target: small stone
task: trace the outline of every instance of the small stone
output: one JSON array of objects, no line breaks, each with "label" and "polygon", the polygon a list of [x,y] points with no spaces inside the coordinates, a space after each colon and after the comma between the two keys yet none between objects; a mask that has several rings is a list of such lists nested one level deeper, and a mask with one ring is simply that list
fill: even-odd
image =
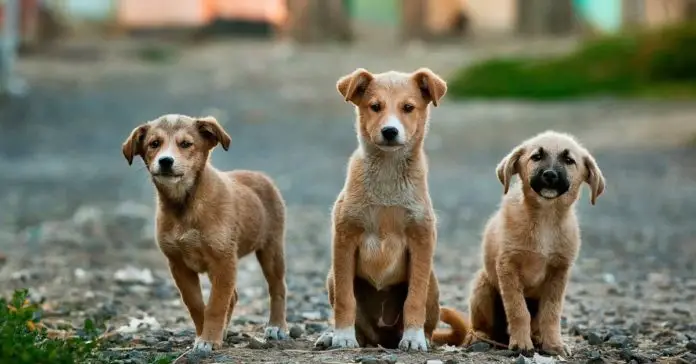
[{"label": "small stone", "polygon": [[425,364],[442,364],[444,363],[440,360],[434,359],[430,359],[432,360],[426,360]]},{"label": "small stone", "polygon": [[154,345],[154,347],[157,351],[162,352],[171,352],[173,348],[173,344],[172,343],[168,341],[163,341],[165,342],[159,342]]},{"label": "small stone", "polygon": [[380,356],[381,362],[381,364],[396,364],[398,360],[397,356],[392,354],[388,355],[385,355],[381,357]]},{"label": "small stone", "polygon": [[596,333],[594,332],[590,332],[587,334],[587,338],[588,344],[593,345],[600,345],[605,342],[604,341],[602,337]]},{"label": "small stone", "polygon": [[289,336],[294,339],[298,339],[299,338],[303,335],[304,331],[300,326],[295,325],[291,327],[289,331]]},{"label": "small stone", "polygon": [[507,357],[512,357],[516,355],[517,354],[516,352],[512,350],[505,349],[503,350],[498,350],[493,352],[494,355],[502,356]]},{"label": "small stone", "polygon": [[310,322],[305,325],[305,330],[309,335],[316,333],[325,331],[328,327],[327,325],[320,323],[316,323]]},{"label": "small stone", "polygon": [[685,348],[693,352],[696,352],[696,341],[690,341],[686,344]]},{"label": "small stone", "polygon": [[627,336],[621,335],[612,335],[606,343],[608,345],[615,348],[622,348],[626,347],[629,343],[629,339]]},{"label": "small stone", "polygon": [[308,320],[319,320],[323,317],[322,316],[321,312],[317,311],[313,311],[309,312],[304,312],[300,315],[304,318]]},{"label": "small stone", "polygon": [[588,360],[584,363],[589,364],[598,364],[605,363],[605,362],[604,358],[603,360],[599,351],[591,351]]},{"label": "small stone", "polygon": [[520,354],[515,360],[514,358],[513,364],[524,364],[528,363],[528,359],[524,356]]},{"label": "small stone", "polygon": [[152,274],[151,270],[147,268],[143,269],[139,269],[131,266],[127,266],[127,267],[119,270],[114,273],[114,280],[119,283],[130,284],[140,284],[149,285],[154,283],[154,277]]},{"label": "small stone", "polygon": [[362,356],[355,359],[355,362],[359,363],[368,364],[380,364],[380,360],[373,356]]},{"label": "small stone", "polygon": [[247,347],[247,348],[251,349],[256,350],[268,349],[272,347],[272,344],[268,343],[269,342],[264,342],[255,338],[251,338]]},{"label": "small stone", "polygon": [[467,348],[468,351],[473,352],[485,352],[489,351],[491,347],[488,343],[484,342],[478,342],[471,345]]}]

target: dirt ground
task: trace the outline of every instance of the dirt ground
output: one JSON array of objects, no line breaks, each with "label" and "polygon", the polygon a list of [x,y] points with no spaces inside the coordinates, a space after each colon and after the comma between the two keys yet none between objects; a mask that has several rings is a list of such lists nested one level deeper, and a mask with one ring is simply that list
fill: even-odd
[{"label": "dirt ground", "polygon": [[[129,168],[119,147],[132,128],[163,113],[213,114],[233,136],[230,151],[215,150],[213,161],[220,169],[246,168],[264,170],[276,180],[287,202],[288,317],[296,339],[280,344],[258,341],[268,312],[265,283],[254,258],[243,259],[238,278],[240,297],[225,348],[201,363],[274,363],[421,363],[437,359],[454,363],[531,363],[506,350],[486,348],[436,348],[425,355],[383,350],[314,351],[311,344],[330,324],[331,315],[323,283],[330,259],[329,210],[344,181],[346,160],[356,145],[352,110],[335,91],[335,79],[359,66],[378,72],[389,69],[412,70],[425,65],[447,77],[456,67],[488,54],[523,51],[533,53],[564,49],[565,44],[532,44],[413,47],[402,49],[316,47],[303,49],[265,43],[235,41],[182,48],[172,63],[149,63],[132,59],[132,43],[67,45],[44,56],[22,59],[20,67],[32,90],[25,98],[0,103],[0,250],[8,256],[0,274],[0,289],[6,294],[19,287],[29,287],[32,299],[43,303],[45,321],[54,326],[76,325],[88,317],[102,320],[117,331],[109,351],[114,363],[149,363],[157,356],[174,358],[183,353],[193,340],[192,326],[153,239],[154,191],[140,162]],[[499,201],[503,189],[494,175],[495,164],[519,141],[545,129],[572,132],[592,150],[607,180],[607,189],[593,208],[585,194],[577,205],[582,224],[583,246],[568,289],[563,324],[564,337],[575,354],[567,358],[536,357],[535,362],[606,363],[696,363],[696,149],[689,147],[696,134],[696,104],[683,101],[627,101],[608,98],[549,103],[445,100],[434,112],[426,146],[430,161],[430,192],[439,217],[438,244],[434,267],[441,283],[441,304],[466,311],[468,282],[479,265],[480,229]]]}]

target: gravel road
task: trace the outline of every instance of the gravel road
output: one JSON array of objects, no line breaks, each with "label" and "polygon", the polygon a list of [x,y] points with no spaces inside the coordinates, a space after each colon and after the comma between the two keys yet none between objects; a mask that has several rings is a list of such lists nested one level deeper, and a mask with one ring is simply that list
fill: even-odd
[{"label": "gravel road", "polygon": [[[226,347],[201,363],[311,362],[418,363],[436,359],[453,363],[530,363],[510,352],[481,346],[467,349],[439,348],[427,354],[407,354],[387,350],[313,351],[311,343],[328,326],[331,314],[323,285],[330,258],[329,210],[345,178],[345,162],[355,146],[352,108],[335,92],[334,80],[358,67],[379,71],[427,66],[447,77],[455,67],[487,54],[518,51],[520,47],[487,46],[392,49],[320,47],[300,50],[254,42],[216,42],[182,49],[174,63],[156,64],[133,60],[129,43],[111,47],[76,45],[46,57],[22,60],[21,69],[33,89],[27,97],[0,103],[0,249],[7,257],[0,273],[0,289],[6,294],[19,287],[29,287],[33,299],[42,302],[50,325],[76,324],[89,317],[105,320],[121,333],[113,336],[113,363],[148,363],[156,356],[177,357],[193,340],[192,326],[153,239],[154,191],[139,161],[129,168],[120,151],[120,144],[135,125],[164,113],[213,114],[233,136],[230,151],[215,150],[212,162],[221,169],[246,168],[264,170],[276,180],[287,202],[288,315],[296,340],[274,345],[258,340],[268,311],[265,284],[255,259],[244,259],[239,274],[240,297]],[[564,336],[575,353],[564,361],[574,363],[696,363],[696,148],[690,147],[696,133],[696,104],[683,101],[633,101],[602,99],[544,103],[445,100],[432,114],[432,126],[426,145],[430,160],[430,187],[439,222],[435,269],[441,283],[441,303],[466,311],[468,281],[479,266],[480,229],[498,204],[502,189],[494,174],[495,164],[518,142],[547,128],[574,133],[594,154],[607,180],[607,189],[593,208],[585,194],[578,204],[583,236],[582,252],[573,271],[564,312]],[[541,44],[525,47],[526,52],[548,51],[549,47]],[[537,356],[536,362],[559,360]]]}]

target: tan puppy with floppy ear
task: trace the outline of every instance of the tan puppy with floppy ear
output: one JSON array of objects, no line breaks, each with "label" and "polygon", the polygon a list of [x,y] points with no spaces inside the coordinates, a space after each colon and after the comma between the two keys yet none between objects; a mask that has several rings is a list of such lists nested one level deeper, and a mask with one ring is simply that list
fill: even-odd
[{"label": "tan puppy with floppy ear", "polygon": [[[130,165],[137,154],[143,159],[157,191],[157,243],[168,260],[171,273],[194,323],[197,335],[194,350],[208,352],[221,345],[237,299],[236,286],[237,259],[254,251],[267,281],[270,295],[270,317],[265,336],[270,339],[286,339],[286,294],[284,248],[285,205],[280,193],[271,180],[262,173],[250,171],[220,172],[209,163],[210,152],[219,143],[226,151],[230,144],[230,137],[213,117],[199,118],[170,114],[136,127],[123,144],[123,154]],[[212,284],[208,305],[204,305],[199,280],[199,273],[207,273]]]},{"label": "tan puppy with floppy ear", "polygon": [[359,146],[350,158],[346,182],[334,205],[332,216],[332,264],[327,283],[330,302],[334,310],[335,330],[322,336],[317,343],[329,341],[333,347],[352,347],[376,345],[412,350],[427,351],[427,342],[438,321],[438,285],[431,266],[436,242],[436,221],[427,185],[427,164],[423,146],[428,127],[429,105],[437,106],[446,92],[446,83],[429,69],[423,68],[412,73],[390,72],[374,74],[360,68],[338,81],[337,88],[344,99],[354,104],[357,116],[356,128]]},{"label": "tan puppy with floppy ear", "polygon": [[[594,205],[597,198],[605,189],[605,180],[593,157],[571,135],[547,131],[521,143],[501,161],[496,171],[505,193],[500,209],[493,215],[486,225],[483,238],[483,269],[479,271],[473,282],[469,306],[470,324],[474,335],[469,335],[468,342],[481,338],[506,343],[514,350],[530,351],[534,349],[533,340],[546,352],[553,354],[571,354],[562,340],[560,322],[564,296],[570,270],[577,256],[581,244],[579,226],[574,207],[583,183],[588,183],[591,191],[590,201]],[[465,335],[460,331],[470,327],[461,315],[450,313],[442,320],[450,323],[456,331],[439,337],[437,341],[460,345]],[[519,182],[510,187],[512,176],[519,173]]]}]

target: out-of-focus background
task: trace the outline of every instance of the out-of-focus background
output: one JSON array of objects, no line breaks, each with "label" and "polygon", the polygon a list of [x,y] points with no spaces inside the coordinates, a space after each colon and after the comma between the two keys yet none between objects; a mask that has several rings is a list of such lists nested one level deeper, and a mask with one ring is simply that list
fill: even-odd
[{"label": "out-of-focus background", "polygon": [[288,317],[296,340],[278,347],[256,341],[268,312],[264,279],[253,256],[243,260],[238,277],[240,297],[227,346],[212,359],[218,362],[345,362],[363,359],[420,363],[435,358],[471,362],[509,362],[509,352],[479,346],[474,354],[440,349],[428,354],[310,352],[312,340],[329,326],[330,312],[323,283],[330,261],[329,210],[344,181],[346,160],[356,145],[352,107],[335,92],[335,80],[361,66],[375,72],[429,67],[448,81],[449,91],[440,107],[434,108],[426,147],[430,160],[430,187],[439,222],[435,270],[441,281],[441,304],[466,311],[469,279],[480,266],[480,231],[498,204],[503,189],[493,173],[496,163],[520,141],[548,128],[573,133],[593,152],[607,179],[607,190],[592,207],[586,194],[578,203],[584,243],[568,290],[563,324],[564,336],[574,352],[570,362],[696,362],[696,224],[696,9],[690,0],[13,0],[1,2],[0,98],[0,288],[6,297],[18,288],[28,288],[30,301],[40,303],[45,326],[69,332],[88,318],[115,330],[103,352],[106,362],[139,363],[170,362],[193,341],[192,325],[154,241],[154,190],[139,159],[130,168],[121,154],[121,143],[136,125],[166,113],[216,116],[233,138],[230,151],[215,150],[212,161],[220,169],[248,168],[265,171],[277,182],[287,202]]}]

